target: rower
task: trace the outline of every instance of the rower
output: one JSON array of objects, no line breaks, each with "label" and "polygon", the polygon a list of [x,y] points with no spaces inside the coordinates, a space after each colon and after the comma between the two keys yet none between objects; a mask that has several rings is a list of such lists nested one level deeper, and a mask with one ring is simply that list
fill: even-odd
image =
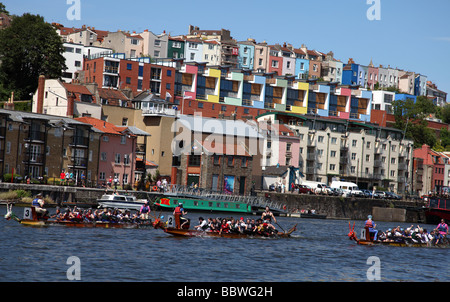
[{"label": "rower", "polygon": [[175,222],[176,228],[182,228],[190,221],[182,216],[187,215],[187,213],[184,209],[182,203],[179,203],[177,207],[174,210],[173,214],[175,218]]},{"label": "rower", "polygon": [[365,225],[365,229],[368,230],[369,234],[374,234],[373,240],[376,241],[377,239],[378,230],[374,229],[376,228],[376,225],[372,219],[372,215],[368,215],[368,220],[366,220]]}]

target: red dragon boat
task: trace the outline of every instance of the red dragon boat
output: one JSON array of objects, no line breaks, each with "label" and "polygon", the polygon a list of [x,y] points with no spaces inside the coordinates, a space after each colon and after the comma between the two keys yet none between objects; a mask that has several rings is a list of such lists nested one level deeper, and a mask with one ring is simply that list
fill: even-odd
[{"label": "red dragon boat", "polygon": [[361,239],[359,239],[354,231],[355,223],[353,223],[353,228],[349,221],[349,231],[348,235],[349,239],[355,241],[359,245],[364,245],[368,246],[379,245],[395,246],[402,247],[430,247],[435,246],[444,247],[448,247],[450,242],[446,239],[445,243],[438,244],[436,245],[430,242],[426,243],[422,243],[409,241],[406,240],[398,242],[373,240],[373,235],[372,237],[367,226],[362,230]]}]

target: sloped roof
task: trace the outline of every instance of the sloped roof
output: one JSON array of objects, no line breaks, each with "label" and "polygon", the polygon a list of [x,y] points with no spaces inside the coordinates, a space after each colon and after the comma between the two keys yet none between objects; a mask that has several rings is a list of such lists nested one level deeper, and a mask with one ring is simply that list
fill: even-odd
[{"label": "sloped roof", "polygon": [[116,126],[113,124],[96,118],[90,117],[82,117],[74,119],[84,123],[90,124],[95,128],[99,130],[104,133],[112,134],[117,135],[123,135],[123,131],[127,129],[127,127],[122,127]]}]

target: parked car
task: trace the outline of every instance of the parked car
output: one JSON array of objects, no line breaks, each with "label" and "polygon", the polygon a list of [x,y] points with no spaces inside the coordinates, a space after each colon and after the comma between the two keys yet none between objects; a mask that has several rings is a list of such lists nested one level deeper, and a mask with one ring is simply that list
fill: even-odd
[{"label": "parked car", "polygon": [[373,197],[378,198],[384,199],[387,198],[386,192],[382,191],[375,191],[375,194],[377,194]]},{"label": "parked car", "polygon": [[371,191],[367,189],[362,189],[361,191],[363,192],[364,196],[364,197],[368,198],[372,198],[372,191]]},{"label": "parked car", "polygon": [[331,193],[332,191],[331,195],[338,196],[342,196],[343,194],[343,190],[339,188],[331,188]]},{"label": "parked car", "polygon": [[301,194],[311,194],[313,193],[310,187],[309,187],[305,185],[298,185],[298,193]]},{"label": "parked car", "polygon": [[401,200],[402,198],[402,197],[392,192],[385,192],[386,196],[386,198],[391,199],[397,200]]}]

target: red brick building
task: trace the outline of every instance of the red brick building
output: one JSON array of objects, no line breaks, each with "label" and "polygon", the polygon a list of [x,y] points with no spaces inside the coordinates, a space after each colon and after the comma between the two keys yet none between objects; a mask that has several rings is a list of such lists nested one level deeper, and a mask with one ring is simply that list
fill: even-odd
[{"label": "red brick building", "polygon": [[165,99],[169,96],[172,101],[174,96],[175,74],[175,68],[151,63],[105,56],[93,59],[85,60],[83,69],[84,75],[82,79],[86,83],[95,83],[101,88],[130,89],[134,95],[142,91],[150,91],[160,98]]}]

